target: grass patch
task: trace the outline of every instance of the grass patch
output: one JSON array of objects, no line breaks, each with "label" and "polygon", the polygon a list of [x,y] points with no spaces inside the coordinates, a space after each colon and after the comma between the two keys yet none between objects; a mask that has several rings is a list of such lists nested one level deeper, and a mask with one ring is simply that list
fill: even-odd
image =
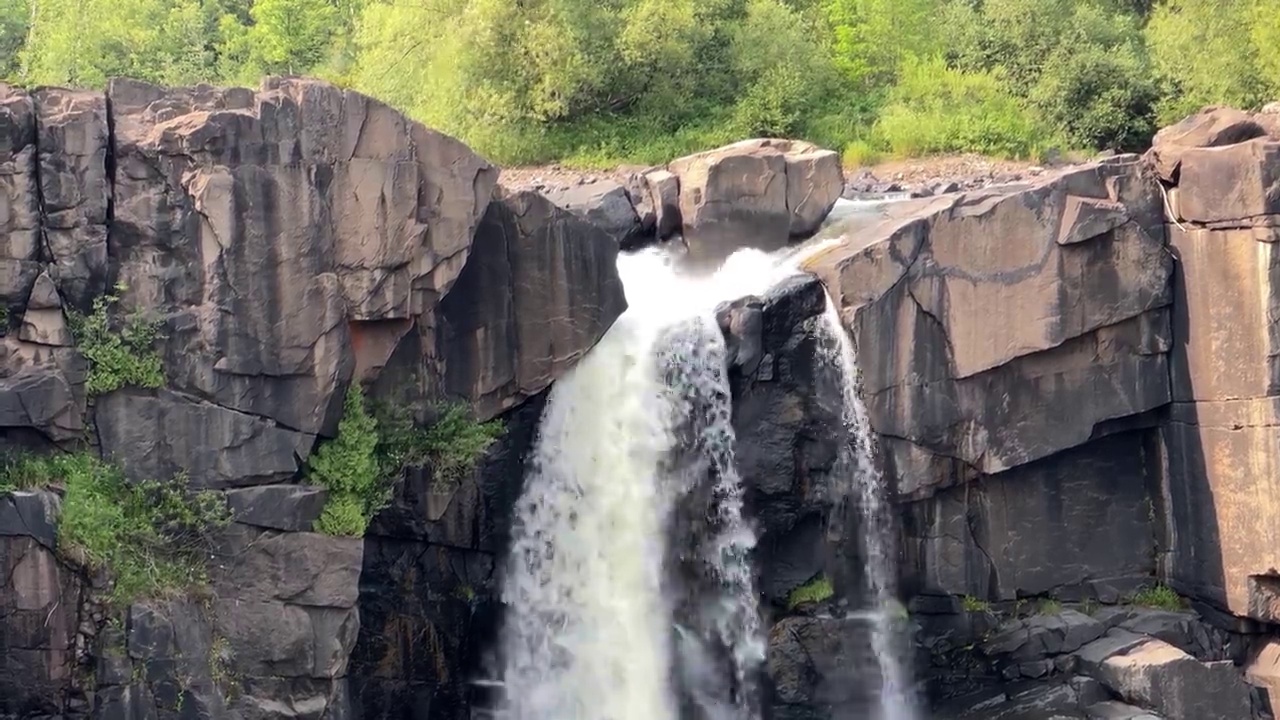
[{"label": "grass patch", "polygon": [[110,294],[95,298],[91,312],[87,316],[72,309],[68,315],[68,322],[78,350],[89,362],[86,390],[90,397],[107,393],[128,386],[159,388],[165,383],[162,362],[154,344],[158,337],[160,321],[149,318],[141,312],[130,313],[119,321],[113,321],[113,310],[118,301],[118,295]]},{"label": "grass patch", "polygon": [[430,425],[417,426],[408,407],[396,404],[381,404],[375,414],[371,414],[359,385],[352,385],[347,394],[337,436],[322,445],[309,462],[308,478],[329,489],[329,499],[314,529],[325,534],[359,537],[364,535],[373,517],[390,503],[395,482],[407,467],[430,467],[435,483],[445,485],[455,483],[474,470],[481,456],[504,431],[501,421],[476,423],[463,405],[450,405],[443,408]]},{"label": "grass patch", "polygon": [[970,595],[965,595],[961,597],[962,608],[966,612],[988,612],[991,607],[989,602]]},{"label": "grass patch", "polygon": [[1063,609],[1061,602],[1052,598],[1045,598],[1040,601],[1038,609],[1039,613],[1045,615],[1056,615],[1061,613]]},{"label": "grass patch", "polygon": [[874,134],[883,147],[900,157],[913,157],[973,151],[1001,158],[1027,158],[1040,156],[1051,139],[1049,131],[990,73],[962,71],[947,67],[941,60],[908,61],[898,85],[893,88],[875,126]]},{"label": "grass patch", "polygon": [[1185,605],[1184,600],[1174,590],[1163,584],[1143,587],[1136,592],[1131,599],[1131,604],[1156,609],[1175,611],[1183,609]]},{"label": "grass patch", "polygon": [[229,524],[229,512],[221,495],[213,491],[191,492],[183,475],[168,481],[128,482],[119,468],[84,452],[43,457],[25,457],[11,461],[5,468],[0,484],[13,487],[43,487],[59,485],[64,489],[58,525],[58,549],[61,554],[89,568],[107,570],[114,583],[108,600],[121,607],[142,598],[158,597],[200,586],[207,581],[205,564],[216,531]]},{"label": "grass patch", "polygon": [[828,600],[834,596],[834,589],[831,581],[825,574],[821,574],[804,584],[792,590],[789,594],[787,600],[787,610],[794,610],[802,605],[817,603]]}]

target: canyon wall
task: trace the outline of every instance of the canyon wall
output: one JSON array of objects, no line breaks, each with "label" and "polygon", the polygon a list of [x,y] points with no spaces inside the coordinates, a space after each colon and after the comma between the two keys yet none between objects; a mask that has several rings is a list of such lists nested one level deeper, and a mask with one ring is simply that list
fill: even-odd
[{"label": "canyon wall", "polygon": [[[1210,665],[1230,655],[1261,691],[1200,689],[1220,707],[1155,707],[1169,717],[1241,717],[1264,712],[1276,685],[1277,534],[1275,405],[1276,267],[1272,254],[1280,173],[1276,116],[1210,109],[1162,132],[1148,156],[1120,156],[1055,173],[1033,183],[895,204],[829,231],[844,238],[808,263],[836,295],[860,352],[864,395],[901,511],[904,590],[923,629],[923,672],[935,697],[1019,679],[1041,681],[1064,670],[1024,653],[1037,628],[1017,625],[1030,608],[1124,603],[1165,582],[1191,603],[1185,622],[1201,622],[1231,636],[1218,652],[1182,647]],[[957,668],[955,647],[986,641],[997,628],[974,628],[1012,615],[1014,642],[986,644],[968,669]],[[1039,713],[1067,712],[1038,696]],[[1118,658],[1142,655],[1119,645],[1109,651]]]},{"label": "canyon wall", "polygon": [[[751,140],[647,170],[626,181],[542,192],[500,187],[498,170],[460,144],[373,100],[311,80],[268,79],[259,90],[159,87],[116,79],[105,92],[0,88],[0,452],[92,454],[118,466],[132,482],[176,477],[227,502],[233,522],[217,535],[200,592],[118,601],[108,570],[65,548],[59,527],[67,491],[61,482],[0,492],[0,718],[473,718],[493,706],[491,646],[501,616],[495,575],[547,392],[627,307],[614,262],[620,247],[665,240],[693,265],[712,263],[742,244],[772,250],[817,231],[844,187],[838,155],[797,141]],[[826,224],[804,278],[722,307],[748,508],[761,534],[756,557],[770,638],[765,701],[770,718],[849,717],[873,703],[878,680],[851,673],[870,649],[866,619],[844,611],[859,589],[860,529],[835,499],[845,434],[821,316],[829,292],[859,352],[862,391],[898,514],[902,596],[917,627],[918,671],[929,701],[970,717],[1087,717],[1139,705],[1172,720],[1267,717],[1280,692],[1280,518],[1275,407],[1279,394],[1275,233],[1280,224],[1280,126],[1275,116],[1211,109],[1161,133],[1148,157],[1121,156],[1047,173],[1033,182],[883,205]],[[307,460],[337,433],[348,389],[357,385],[429,427],[443,403],[461,403],[472,422],[497,420],[504,429],[474,469],[446,479],[432,466],[409,468],[362,538],[314,532],[330,493],[307,481]],[[72,320],[110,297],[117,318],[139,313],[157,321],[158,379],[110,383]],[[1132,608],[1141,591],[1168,584],[1190,604],[1168,612]],[[794,593],[821,578],[835,589],[804,603]]]}]

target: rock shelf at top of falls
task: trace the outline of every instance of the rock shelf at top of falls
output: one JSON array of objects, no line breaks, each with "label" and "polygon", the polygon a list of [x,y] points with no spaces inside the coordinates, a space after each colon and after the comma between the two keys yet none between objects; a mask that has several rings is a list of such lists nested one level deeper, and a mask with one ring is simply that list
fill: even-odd
[{"label": "rock shelf at top of falls", "polygon": [[[181,478],[226,500],[234,522],[217,538],[199,590],[108,604],[113,568],[87,566],[62,538],[80,511],[66,477],[0,492],[0,717],[4,720],[447,720],[585,706],[590,715],[795,720],[893,716],[895,692],[915,696],[923,718],[1271,718],[1280,684],[1280,517],[1276,422],[1280,140],[1274,114],[1208,108],[1159,135],[1149,156],[1120,156],[984,189],[908,201],[832,208],[844,189],[837,154],[797,141],[754,139],[670,163],[586,198],[500,188],[500,171],[459,143],[374,100],[309,79],[271,78],[258,89],[166,88],[117,79],[106,90],[0,89],[0,451],[83,453],[118,465],[130,480]],[[395,473],[394,496],[359,539],[314,532],[331,492],[310,482],[308,460],[338,429],[345,395],[357,382],[373,403],[404,403],[425,430],[446,401],[505,428],[472,471],[445,473],[432,462]],[[159,379],[103,391],[103,357],[70,322],[123,279],[117,320],[137,310],[155,322]],[[661,266],[636,281],[619,275],[619,247],[652,243],[662,250],[621,260],[622,269],[685,248],[684,268],[709,272],[732,256],[715,281],[686,283]],[[759,275],[740,248],[786,252],[817,229],[796,276]],[[520,627],[520,602],[538,619],[545,610],[577,635],[539,636]],[[860,387],[868,433],[846,417],[848,388]],[[847,492],[876,469],[884,497]],[[526,566],[509,550],[562,548]],[[536,690],[504,705],[502,681]],[[842,341],[857,352],[857,366],[831,360]],[[572,650],[542,663],[542,638]]]}]

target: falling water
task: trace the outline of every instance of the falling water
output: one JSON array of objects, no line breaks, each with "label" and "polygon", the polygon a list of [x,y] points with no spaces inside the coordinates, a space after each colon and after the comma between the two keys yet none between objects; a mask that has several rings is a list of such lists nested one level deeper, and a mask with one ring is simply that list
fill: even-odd
[{"label": "falling water", "polygon": [[[736,687],[730,694],[693,672],[679,681],[704,702],[715,701],[721,708],[703,708],[706,715],[751,720],[758,694],[751,684],[752,671],[765,657],[749,555],[755,543],[755,533],[742,517],[743,491],[734,466],[734,439],[724,341],[714,316],[717,301],[764,291],[776,280],[777,267],[763,252],[739,252],[715,276],[698,278],[679,275],[668,258],[651,250],[618,260],[630,306],[587,357],[553,386],[524,493],[517,507],[512,550],[503,581],[503,600],[510,609],[503,638],[505,715],[512,720],[669,720],[677,717],[672,674],[673,651],[706,652],[702,639],[711,638],[725,647],[733,660]],[[680,593],[665,584],[666,530],[677,502],[707,475],[714,478],[712,535],[703,562],[718,591],[701,626],[682,636],[696,643],[672,648],[673,600]],[[692,469],[671,462],[687,441],[682,432],[694,415],[696,462]],[[707,664],[687,656],[681,666],[696,669]]]},{"label": "falling water", "polygon": [[[760,691],[753,680],[764,660],[765,646],[750,556],[757,537],[743,515],[743,488],[735,466],[735,444],[725,342],[714,316],[717,303],[762,293],[797,270],[807,252],[794,250],[774,256],[745,249],[734,254],[713,276],[691,277],[677,272],[669,257],[652,250],[618,258],[630,306],[587,356],[553,386],[513,528],[512,547],[502,578],[502,597],[508,611],[502,638],[503,668],[495,683],[504,689],[505,700],[498,712],[505,720],[676,720],[683,712],[680,696],[693,703],[703,720],[753,720],[760,716]],[[852,347],[830,302],[826,321],[828,360],[842,371],[844,417],[857,461],[841,495],[857,502],[866,541],[865,577],[875,618],[873,647],[880,661],[882,720],[911,720],[890,611],[893,573],[886,502],[872,456],[870,429],[857,390],[857,369]],[[668,544],[678,509],[694,499],[706,503],[705,522],[691,557]],[[699,577],[695,588],[670,566],[691,564]],[[732,666],[732,677],[722,676],[723,658]]]},{"label": "falling water", "polygon": [[856,502],[864,555],[862,567],[872,625],[872,646],[879,663],[880,689],[880,720],[912,720],[916,714],[907,682],[901,637],[896,626],[898,614],[895,588],[896,566],[893,551],[889,505],[883,478],[875,461],[875,451],[871,427],[860,393],[860,376],[853,342],[845,331],[836,305],[828,294],[824,316],[825,325],[824,352],[840,370],[843,401],[843,421],[851,441],[853,460],[849,479],[840,490],[847,499]]}]

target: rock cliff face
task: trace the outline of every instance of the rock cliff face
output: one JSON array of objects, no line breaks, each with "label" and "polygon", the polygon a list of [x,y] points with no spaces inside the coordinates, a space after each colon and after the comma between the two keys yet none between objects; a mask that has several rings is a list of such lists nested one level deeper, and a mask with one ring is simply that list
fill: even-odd
[{"label": "rock cliff face", "polygon": [[[922,631],[922,671],[932,698],[1005,686],[1004,694],[962,698],[968,717],[1139,717],[1098,703],[1126,701],[1168,718],[1243,717],[1266,712],[1267,698],[1239,683],[1245,665],[1255,687],[1275,688],[1274,640],[1277,602],[1274,430],[1276,312],[1270,234],[1276,216],[1275,117],[1211,109],[1161,133],[1148,157],[1120,156],[1023,184],[889,205],[824,232],[835,237],[808,264],[835,295],[862,358],[863,392],[901,513],[904,589]],[[1138,631],[1082,651],[1099,665],[1078,667],[1060,638],[1045,646],[1035,627],[1010,630],[1016,643],[993,646],[976,607],[1018,617],[1037,605],[1053,606],[1035,621],[1054,627],[1062,603],[1087,608],[1127,601],[1161,581],[1185,596],[1203,619],[1229,635],[1230,664],[1222,653],[1150,645]],[[1044,692],[1020,695],[1013,682],[1049,682]]]},{"label": "rock cliff face", "polygon": [[[59,535],[61,492],[40,489],[0,495],[0,717],[241,718],[404,717],[426,703],[432,717],[464,717],[468,662],[481,646],[489,577],[521,475],[520,455],[536,424],[539,395],[598,339],[626,305],[615,267],[617,241],[538,196],[493,194],[498,171],[463,145],[363,96],[308,80],[268,79],[258,91],[204,87],[169,89],[116,79],[105,92],[0,88],[0,451],[91,451],[119,465],[132,480],[184,477],[191,488],[216,490],[230,507],[233,523],[217,537],[203,594],[108,604],[110,578],[69,554]],[[303,484],[301,470],[319,442],[335,434],[346,390],[361,382],[372,397],[418,408],[460,400],[477,421],[502,416],[508,430],[480,469],[451,484],[412,472],[366,538],[335,537],[311,531],[326,502],[326,490]],[[67,319],[90,311],[110,288],[118,288],[119,315],[141,314],[157,326],[158,386],[90,391],[93,348],[78,347]]]},{"label": "rock cliff face", "polygon": [[[1044,175],[1031,182],[880,206],[822,227],[843,186],[837,155],[797,141],[751,140],[639,172],[626,182],[539,193],[497,187],[498,170],[464,146],[368,98],[315,81],[269,78],[260,89],[163,88],[117,79],[105,92],[0,88],[0,453],[86,453],[115,462],[132,481],[177,478],[226,502],[232,520],[211,545],[203,590],[122,602],[111,595],[111,573],[65,547],[65,483],[0,490],[0,718],[461,719],[493,705],[484,678],[500,614],[495,574],[548,388],[592,347],[627,306],[614,263],[620,248],[680,235],[688,261],[708,265],[742,244],[769,250],[820,231],[805,277],[721,306],[746,502],[761,537],[755,555],[769,636],[764,705],[769,719],[861,716],[874,704],[881,679],[858,671],[871,662],[870,622],[845,606],[862,591],[860,529],[833,489],[849,472],[838,376],[822,317],[829,294],[859,350],[862,392],[896,508],[902,596],[915,626],[917,674],[936,718],[1160,718],[1182,720],[1267,718],[1280,701],[1279,305],[1275,233],[1280,225],[1280,123],[1275,115],[1209,109],[1161,133],[1148,157],[1124,156]],[[406,470],[362,539],[314,532],[331,493],[306,482],[305,464],[337,430],[347,390],[359,383],[371,401],[407,407],[416,426],[429,428],[449,402],[504,429],[475,467],[450,475],[434,465]],[[156,324],[157,377],[106,384],[80,322],[111,294],[117,320],[136,315]]]}]

